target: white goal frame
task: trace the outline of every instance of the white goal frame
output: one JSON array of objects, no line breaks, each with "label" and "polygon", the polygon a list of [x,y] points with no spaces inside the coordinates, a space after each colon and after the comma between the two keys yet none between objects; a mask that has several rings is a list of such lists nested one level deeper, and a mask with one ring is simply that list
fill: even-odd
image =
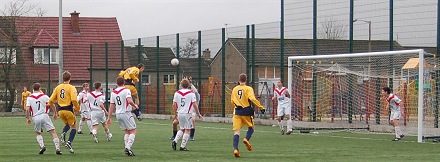
[{"label": "white goal frame", "polygon": [[[369,56],[386,56],[402,54],[414,54],[418,53],[419,63],[418,74],[419,72],[418,78],[419,82],[418,83],[418,87],[424,87],[424,75],[419,75],[424,73],[424,53],[425,53],[423,49],[417,49],[415,50],[409,50],[391,51],[379,52],[357,53],[336,54],[330,55],[319,55],[297,56],[292,56],[288,57],[288,88],[289,92],[293,92],[292,85],[291,87],[292,81],[292,73],[293,61],[312,59],[324,59],[345,58],[367,57]],[[418,109],[417,136],[417,140],[419,143],[423,142],[423,100],[424,92],[423,88],[418,88]]]}]

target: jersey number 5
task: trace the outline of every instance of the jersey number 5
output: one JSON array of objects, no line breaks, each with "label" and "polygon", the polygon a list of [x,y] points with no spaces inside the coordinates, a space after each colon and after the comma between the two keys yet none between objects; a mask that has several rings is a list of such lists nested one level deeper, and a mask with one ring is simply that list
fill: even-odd
[{"label": "jersey number 5", "polygon": [[181,105],[179,106],[184,107],[185,105],[185,98],[181,98]]}]

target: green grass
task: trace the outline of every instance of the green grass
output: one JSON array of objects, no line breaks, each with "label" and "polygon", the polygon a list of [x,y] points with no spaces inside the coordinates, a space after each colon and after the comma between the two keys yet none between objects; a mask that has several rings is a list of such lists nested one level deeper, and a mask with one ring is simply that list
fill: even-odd
[{"label": "green grass", "polygon": [[[318,161],[438,161],[440,154],[439,144],[429,142],[420,144],[416,142],[416,137],[405,137],[404,141],[394,142],[389,140],[393,138],[393,134],[380,134],[339,131],[319,131],[319,134],[299,134],[296,130],[294,134],[281,136],[278,131],[278,127],[264,126],[256,126],[256,130],[251,140],[254,150],[249,152],[241,142],[239,145],[242,157],[237,160],[232,154],[232,135],[231,124],[197,122],[196,141],[190,141],[187,146],[190,152],[173,151],[170,146],[171,142],[168,138],[171,134],[171,120],[144,120],[138,123],[138,131],[133,148],[136,157],[126,157],[123,152],[123,136],[116,122],[110,128],[113,134],[113,139],[110,143],[106,141],[102,127],[99,128],[99,144],[94,143],[89,134],[77,135],[73,144],[75,154],[70,154],[66,148],[62,147],[63,156],[55,155],[55,150],[51,139],[48,133],[43,134],[47,150],[44,155],[38,155],[39,148],[33,132],[33,127],[26,125],[24,117],[1,117],[0,137],[0,161],[79,161],[83,162],[90,161],[201,161]],[[61,120],[54,120],[58,134],[62,127]],[[243,129],[241,139],[246,134]]]}]

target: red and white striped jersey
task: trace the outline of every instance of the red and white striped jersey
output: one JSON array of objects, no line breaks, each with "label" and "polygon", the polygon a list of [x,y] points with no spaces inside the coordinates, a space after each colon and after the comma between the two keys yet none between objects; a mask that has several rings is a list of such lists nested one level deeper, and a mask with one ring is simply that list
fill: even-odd
[{"label": "red and white striped jersey", "polygon": [[99,105],[100,103],[104,103],[105,102],[105,98],[104,94],[103,94],[100,92],[93,91],[87,94],[87,101],[91,111],[103,111]]},{"label": "red and white striped jersey", "polygon": [[46,106],[49,101],[49,97],[46,95],[42,93],[38,92],[31,94],[27,99],[26,107],[27,106],[29,107],[30,115],[33,117],[42,114],[48,114],[50,109],[48,108],[50,107]]},{"label": "red and white striped jersey", "polygon": [[391,108],[390,108],[392,112],[400,112],[400,103],[403,101],[400,99],[395,95],[391,93],[388,97],[387,100],[387,101],[389,104]]},{"label": "red and white striped jersey", "polygon": [[191,89],[181,89],[175,92],[173,102],[175,102],[177,105],[178,106],[177,111],[179,113],[191,113],[191,109],[193,108],[193,105],[196,101],[196,97],[194,93]]},{"label": "red and white striped jersey", "polygon": [[115,112],[117,114],[123,114],[127,112],[131,112],[132,110],[132,106],[129,104],[127,99],[132,97],[131,94],[130,90],[123,87],[118,87],[112,91],[110,101],[111,104],[115,104],[116,109]]},{"label": "red and white striped jersey", "polygon": [[79,102],[80,106],[80,110],[81,112],[85,112],[90,111],[90,109],[89,105],[87,101],[87,94],[88,92],[84,90],[82,91],[78,94],[77,101]]},{"label": "red and white striped jersey", "polygon": [[289,104],[289,98],[285,96],[287,96],[287,89],[286,87],[282,87],[280,88],[275,88],[274,93],[275,97],[276,96],[278,103],[278,105],[284,105]]}]

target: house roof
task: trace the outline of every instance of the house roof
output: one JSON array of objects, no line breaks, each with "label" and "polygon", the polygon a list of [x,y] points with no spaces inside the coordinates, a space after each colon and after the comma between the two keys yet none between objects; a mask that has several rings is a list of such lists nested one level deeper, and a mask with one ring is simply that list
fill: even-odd
[{"label": "house roof", "polygon": [[[255,61],[256,65],[275,65],[279,64],[280,60],[280,39],[255,38]],[[289,56],[313,55],[313,39],[284,39],[285,47],[284,52],[286,61]],[[317,54],[320,55],[336,54],[349,53],[349,40],[339,40],[317,39]],[[239,52],[246,59],[246,38],[228,38],[227,43],[231,43]],[[389,41],[373,40],[371,43],[371,52],[380,51],[389,51]],[[363,52],[367,52],[369,48],[368,44],[368,40],[353,40],[353,53]],[[394,50],[403,50],[404,48],[394,41]],[[214,62],[217,56],[221,56],[221,48],[212,61]]]},{"label": "house roof", "polygon": [[[145,68],[144,72],[156,72],[157,66],[157,60],[156,47],[142,47],[141,63],[145,64]],[[175,56],[171,48],[166,48],[160,47],[159,50],[159,71],[162,72],[171,72],[176,71],[176,67],[171,65],[171,60],[176,57]],[[127,54],[129,59],[130,65],[131,66],[136,66],[138,63],[138,48],[136,47],[125,47],[125,51]]]},{"label": "house roof", "polygon": [[[190,76],[194,79],[198,79],[198,58],[180,58],[179,60],[180,66],[184,74],[184,76]],[[211,62],[205,62],[203,58],[202,60],[201,69],[201,78],[203,79],[207,79],[211,74],[211,68],[209,67],[209,63]]]},{"label": "house roof", "polygon": [[[102,67],[105,65],[104,46],[104,42],[119,42],[114,45],[108,45],[114,48],[120,48],[122,38],[118,23],[116,18],[79,17],[79,23],[81,34],[73,33],[71,25],[71,17],[63,17],[63,69],[72,73],[72,80],[89,80],[89,71],[90,45],[94,43],[95,49],[93,52],[93,68]],[[27,48],[38,47],[46,47],[49,45],[57,47],[58,41],[58,17],[17,17],[15,23],[18,32],[24,32],[24,34],[19,37],[19,42]],[[24,58],[25,66],[29,78],[39,78],[43,74],[43,78],[47,78],[47,65],[36,65],[33,63],[34,59],[32,49],[28,50],[24,48],[23,60]],[[109,53],[109,68],[116,68],[120,69],[120,50],[111,50]],[[58,69],[57,65],[53,65],[51,69],[51,80],[58,80]],[[97,48],[102,48],[98,50]]]}]

